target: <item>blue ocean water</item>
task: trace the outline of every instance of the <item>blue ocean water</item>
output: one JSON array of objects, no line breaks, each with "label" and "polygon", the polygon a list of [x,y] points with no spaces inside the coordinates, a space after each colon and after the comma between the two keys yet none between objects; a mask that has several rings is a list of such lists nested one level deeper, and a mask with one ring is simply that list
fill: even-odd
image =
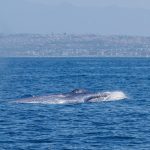
[{"label": "blue ocean water", "polygon": [[[0,58],[0,150],[17,150],[28,149],[32,150],[36,149],[49,150],[80,150],[78,149],[95,150],[99,149],[106,150],[115,150],[150,149],[150,58]],[[108,102],[94,103],[52,105],[36,104],[28,104],[12,103],[17,99],[18,99],[35,95],[44,95],[50,93],[57,93],[68,92],[77,88],[84,88],[91,91],[113,91],[117,90],[122,91],[129,97],[125,100]]]}]

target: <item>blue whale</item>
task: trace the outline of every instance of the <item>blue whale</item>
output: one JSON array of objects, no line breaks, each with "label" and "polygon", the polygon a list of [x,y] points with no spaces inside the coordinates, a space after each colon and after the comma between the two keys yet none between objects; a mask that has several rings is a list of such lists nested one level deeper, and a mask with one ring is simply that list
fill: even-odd
[{"label": "blue whale", "polygon": [[99,92],[93,93],[88,91],[84,89],[76,89],[68,93],[56,94],[51,94],[44,96],[35,96],[27,98],[20,99],[15,102],[22,103],[34,103],[51,104],[60,104],[73,103],[77,103],[94,102],[109,101],[118,100],[122,100],[126,98],[127,98],[125,94],[121,91],[103,92]]}]

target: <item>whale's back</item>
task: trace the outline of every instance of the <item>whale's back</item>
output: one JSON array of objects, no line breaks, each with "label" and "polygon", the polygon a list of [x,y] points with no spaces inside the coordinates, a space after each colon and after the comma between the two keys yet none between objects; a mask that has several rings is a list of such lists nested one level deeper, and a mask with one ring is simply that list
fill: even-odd
[{"label": "whale's back", "polygon": [[18,100],[15,102],[24,103],[41,103],[54,104],[71,103],[76,103],[93,102],[108,101],[117,100],[121,100],[127,98],[125,94],[124,93],[120,91],[106,92],[91,93],[84,89],[76,89],[71,92],[62,94],[52,94],[45,96],[41,96],[26,98]]}]

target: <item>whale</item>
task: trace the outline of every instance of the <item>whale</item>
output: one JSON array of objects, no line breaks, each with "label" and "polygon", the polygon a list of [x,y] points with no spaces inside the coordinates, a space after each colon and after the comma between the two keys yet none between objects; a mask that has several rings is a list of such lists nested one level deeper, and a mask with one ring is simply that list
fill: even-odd
[{"label": "whale", "polygon": [[20,103],[33,103],[50,104],[62,104],[79,103],[89,103],[96,102],[109,101],[122,100],[127,98],[127,97],[124,92],[120,91],[116,91],[98,92],[91,92],[84,89],[76,89],[72,91],[67,93],[51,94],[46,95],[42,96],[34,96],[26,98],[22,98],[15,101],[15,102]]}]

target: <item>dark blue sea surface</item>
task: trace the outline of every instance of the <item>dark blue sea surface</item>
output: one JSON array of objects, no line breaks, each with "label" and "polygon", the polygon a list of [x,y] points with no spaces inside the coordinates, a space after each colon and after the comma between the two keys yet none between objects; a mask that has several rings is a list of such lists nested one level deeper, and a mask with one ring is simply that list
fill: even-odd
[{"label": "dark blue sea surface", "polygon": [[[0,150],[33,150],[37,149],[42,150],[78,150],[82,149],[89,150],[131,150],[135,149],[150,150],[150,58],[0,58]],[[118,101],[94,103],[68,104],[28,104],[14,103],[15,100],[36,95],[44,95],[50,93],[59,93],[68,92],[77,88],[84,88],[91,91],[123,91],[128,97],[127,99]]]}]

